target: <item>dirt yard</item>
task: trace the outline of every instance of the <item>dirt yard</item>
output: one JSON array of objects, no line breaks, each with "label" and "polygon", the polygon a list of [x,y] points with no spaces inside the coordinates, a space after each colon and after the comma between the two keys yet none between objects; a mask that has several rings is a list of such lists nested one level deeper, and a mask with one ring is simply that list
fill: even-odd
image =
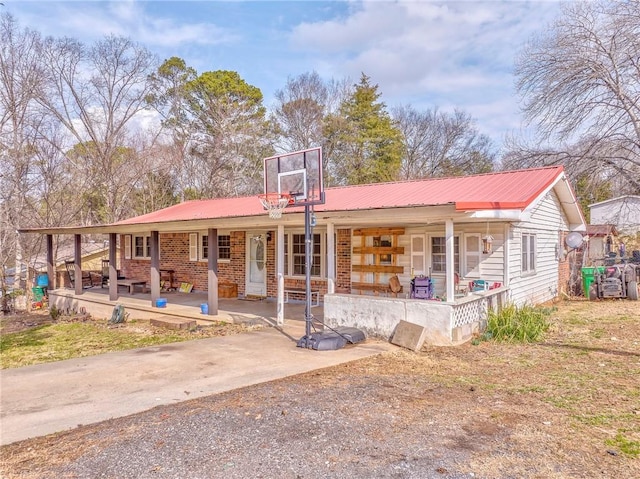
[{"label": "dirt yard", "polygon": [[0,476],[7,479],[68,478],[335,478],[597,478],[640,479],[640,303],[616,300],[597,302],[578,301],[559,304],[552,318],[553,325],[543,342],[535,344],[506,344],[485,341],[451,348],[427,347],[417,354],[405,350],[205,398],[155,408],[139,414],[79,428],[71,431],[1,447]]}]

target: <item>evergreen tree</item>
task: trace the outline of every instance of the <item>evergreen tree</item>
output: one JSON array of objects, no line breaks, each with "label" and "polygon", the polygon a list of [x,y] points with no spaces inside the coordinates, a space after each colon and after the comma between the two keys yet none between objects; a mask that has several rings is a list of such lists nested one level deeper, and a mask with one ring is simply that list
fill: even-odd
[{"label": "evergreen tree", "polygon": [[362,73],[359,84],[354,85],[353,94],[343,102],[337,115],[328,115],[325,125],[325,135],[327,144],[323,150],[332,152],[327,161],[327,184],[363,184],[397,180],[400,171],[402,155],[402,135],[386,110],[385,104],[378,101],[381,95],[378,91],[378,85],[371,85],[369,77]]}]

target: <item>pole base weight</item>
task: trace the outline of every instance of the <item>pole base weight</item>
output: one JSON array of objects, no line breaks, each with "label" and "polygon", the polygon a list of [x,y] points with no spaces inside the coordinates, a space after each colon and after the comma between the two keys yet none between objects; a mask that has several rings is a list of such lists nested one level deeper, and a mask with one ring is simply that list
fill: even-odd
[{"label": "pole base weight", "polygon": [[354,344],[366,340],[365,334],[357,328],[345,327],[334,330],[330,330],[312,333],[304,336],[298,340],[297,347],[299,347],[316,350],[335,350],[343,348],[348,343]]}]

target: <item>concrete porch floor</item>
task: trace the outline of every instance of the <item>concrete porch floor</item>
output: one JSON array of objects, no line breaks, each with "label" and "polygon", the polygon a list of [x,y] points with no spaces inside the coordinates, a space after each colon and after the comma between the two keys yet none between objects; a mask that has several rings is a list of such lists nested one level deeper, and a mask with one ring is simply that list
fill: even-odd
[{"label": "concrete porch floor", "polygon": [[[238,298],[230,299],[219,299],[218,315],[201,314],[201,304],[207,303],[207,292],[182,293],[178,292],[162,292],[160,296],[168,301],[166,307],[160,308],[152,306],[150,293],[139,293],[130,294],[120,289],[117,301],[109,301],[108,289],[97,287],[85,289],[81,295],[76,295],[72,289],[59,289],[48,291],[50,306],[55,304],[58,308],[79,311],[83,308],[93,316],[109,318],[116,304],[122,304],[132,319],[152,319],[162,316],[172,316],[180,318],[195,319],[202,325],[212,321],[221,321],[237,323],[263,321],[276,326],[277,312],[277,301],[271,298],[259,299]],[[284,304],[285,325],[291,322],[304,326],[305,312],[305,303],[301,301],[293,301]],[[311,313],[316,320],[323,320],[323,306],[312,307]]]}]

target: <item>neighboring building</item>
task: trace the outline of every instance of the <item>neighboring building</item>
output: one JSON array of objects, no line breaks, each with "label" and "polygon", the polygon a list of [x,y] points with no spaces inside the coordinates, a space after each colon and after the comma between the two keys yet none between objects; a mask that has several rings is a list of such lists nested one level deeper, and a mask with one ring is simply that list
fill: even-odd
[{"label": "neighboring building", "polygon": [[597,262],[601,262],[612,253],[619,254],[619,249],[618,232],[615,225],[607,224],[597,225],[586,225],[586,235],[588,239],[584,244],[584,250],[586,254],[584,260],[584,265],[591,265]]},{"label": "neighboring building", "polygon": [[[360,324],[365,320],[378,321],[373,312],[365,318],[356,298],[366,299],[370,307],[375,296],[384,296],[386,300],[408,301],[412,277],[426,274],[434,280],[436,296],[445,302],[423,301],[417,307],[440,309],[436,316],[444,318],[443,345],[456,340],[450,331],[482,319],[488,305],[480,295],[465,295],[469,282],[481,280],[496,288],[502,301],[518,304],[546,302],[566,290],[570,268],[565,256],[564,236],[569,232],[586,230],[582,214],[562,167],[550,167],[468,176],[329,188],[325,189],[326,204],[314,206],[316,222],[313,232],[312,290],[325,302],[325,320],[342,322],[387,335],[398,319],[382,311],[380,320],[389,323],[383,327]],[[304,208],[288,207],[280,219],[270,219],[255,196],[191,201],[109,225],[72,228],[24,229],[20,231],[55,234],[109,233],[114,245],[109,255],[115,255],[115,239],[120,234],[121,269],[125,277],[145,280],[150,284],[152,304],[160,295],[160,285],[169,270],[176,281],[192,283],[195,290],[209,291],[209,315],[217,311],[217,296],[211,296],[211,289],[222,283],[235,284],[239,296],[256,296],[278,298],[279,305],[286,295],[304,299],[305,271]],[[403,291],[392,295],[389,282],[396,274]],[[433,313],[422,311],[418,321],[426,321]],[[117,288],[110,289],[111,302],[117,300]]]},{"label": "neighboring building", "polygon": [[640,196],[634,195],[625,195],[589,205],[592,225],[598,225],[611,224],[615,225],[620,234],[633,235],[640,232]]}]

